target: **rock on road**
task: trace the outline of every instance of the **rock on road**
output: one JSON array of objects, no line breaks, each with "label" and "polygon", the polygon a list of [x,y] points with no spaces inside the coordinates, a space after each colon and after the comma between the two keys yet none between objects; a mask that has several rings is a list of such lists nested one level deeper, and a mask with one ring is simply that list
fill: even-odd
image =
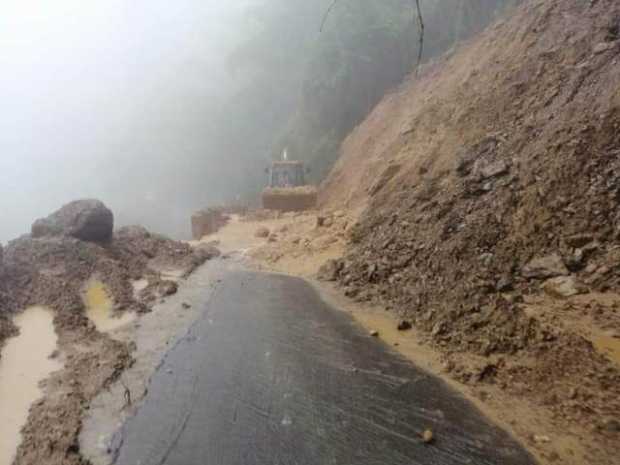
[{"label": "rock on road", "polygon": [[[121,465],[422,465],[528,465],[536,463],[509,435],[488,422],[474,407],[440,380],[417,368],[376,338],[370,337],[345,313],[332,308],[304,280],[278,275],[238,271],[227,275],[188,334],[173,347],[152,379],[148,395],[135,416],[123,428],[115,463]],[[433,442],[426,445],[422,439],[425,429],[433,431]]]}]

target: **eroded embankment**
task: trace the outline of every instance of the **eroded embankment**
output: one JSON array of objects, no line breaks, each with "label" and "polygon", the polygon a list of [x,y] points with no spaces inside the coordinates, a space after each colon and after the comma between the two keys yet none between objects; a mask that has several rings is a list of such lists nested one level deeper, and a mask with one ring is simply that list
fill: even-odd
[{"label": "eroded embankment", "polygon": [[[620,408],[620,368],[598,341],[615,341],[620,334],[620,216],[620,34],[620,3],[613,1],[526,1],[512,17],[491,27],[479,37],[427,68],[419,80],[411,80],[385,99],[344,144],[343,155],[322,190],[323,204],[333,208],[367,205],[357,226],[349,233],[350,245],[342,260],[330,263],[325,270],[329,278],[337,280],[345,294],[356,301],[376,303],[409,320],[433,347],[443,354],[446,370],[463,384],[498,387],[513,398],[527,398],[551,419],[550,432],[537,442],[546,457],[568,463],[613,463],[617,460]],[[580,444],[579,450],[553,439],[566,434]]]}]

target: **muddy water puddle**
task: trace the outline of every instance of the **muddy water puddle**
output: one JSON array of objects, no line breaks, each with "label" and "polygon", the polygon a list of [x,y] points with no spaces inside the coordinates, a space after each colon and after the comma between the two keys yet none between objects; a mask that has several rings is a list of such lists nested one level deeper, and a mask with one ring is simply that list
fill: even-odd
[{"label": "muddy water puddle", "polygon": [[109,332],[119,328],[129,323],[135,319],[135,314],[131,313],[125,313],[121,315],[115,315],[114,308],[114,303],[107,288],[101,281],[93,279],[87,282],[83,297],[87,316],[95,325],[98,331],[103,332]]},{"label": "muddy water puddle", "polygon": [[57,337],[53,324],[53,315],[48,309],[41,307],[32,307],[15,317],[14,322],[21,332],[18,336],[8,339],[0,359],[0,439],[0,465],[11,465],[18,446],[21,441],[21,429],[26,423],[31,405],[44,394],[39,384],[53,372],[62,368],[62,363],[49,357],[57,348]]}]

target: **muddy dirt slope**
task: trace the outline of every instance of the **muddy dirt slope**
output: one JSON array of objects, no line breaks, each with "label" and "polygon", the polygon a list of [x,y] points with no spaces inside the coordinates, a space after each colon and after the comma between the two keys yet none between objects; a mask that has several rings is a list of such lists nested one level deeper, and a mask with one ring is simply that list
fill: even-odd
[{"label": "muddy dirt slope", "polygon": [[[561,425],[587,428],[601,452],[592,451],[592,463],[613,463],[620,425],[620,374],[617,355],[596,347],[601,338],[617,349],[620,332],[620,21],[619,1],[544,0],[527,1],[510,16],[440,60],[426,66],[418,79],[412,79],[388,96],[345,142],[341,158],[322,188],[321,203],[327,209],[365,207],[343,260],[328,265],[348,296],[360,301],[378,302],[410,319],[414,326],[428,335],[429,342],[445,352],[447,370],[464,382],[494,383],[547,409]],[[482,364],[474,369],[458,364],[462,353],[481,357]]]},{"label": "muddy dirt slope", "polygon": [[[30,306],[46,306],[53,312],[55,330],[58,336],[58,349],[53,355],[65,367],[45,381],[45,397],[37,401],[30,410],[27,423],[22,430],[22,438],[14,463],[18,465],[44,464],[59,465],[86,463],[81,456],[77,442],[83,415],[95,395],[118,378],[123,371],[133,363],[131,347],[98,330],[87,315],[83,295],[86,283],[92,279],[100,280],[109,292],[116,314],[148,312],[153,303],[177,291],[177,282],[166,277],[167,271],[174,271],[179,276],[189,275],[194,269],[218,253],[211,247],[196,248],[152,233],[139,226],[121,228],[113,232],[113,214],[99,201],[87,200],[74,202],[46,218],[36,222],[32,233],[9,242],[0,255],[0,347],[18,331],[12,321],[14,316]],[[139,293],[134,284],[138,279],[145,284]]]}]

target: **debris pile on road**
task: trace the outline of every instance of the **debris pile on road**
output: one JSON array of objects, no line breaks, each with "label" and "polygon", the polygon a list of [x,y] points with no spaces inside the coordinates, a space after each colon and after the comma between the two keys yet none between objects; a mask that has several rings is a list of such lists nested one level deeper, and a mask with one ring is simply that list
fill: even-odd
[{"label": "debris pile on road", "polygon": [[[53,375],[49,382],[59,388],[32,407],[15,464],[45,463],[50,465],[83,463],[76,446],[83,410],[94,395],[115,380],[131,362],[130,347],[97,330],[86,314],[83,296],[85,284],[93,277],[104,283],[114,303],[116,313],[129,311],[146,312],[156,299],[174,293],[177,285],[173,278],[188,276],[197,266],[220,253],[211,246],[193,249],[188,245],[151,233],[139,226],[123,227],[110,236],[113,221],[112,213],[98,200],[72,202],[44,220],[37,220],[33,226],[33,234],[23,236],[10,242],[0,255],[0,347],[6,338],[15,334],[16,330],[11,321],[12,315],[34,305],[49,307],[54,313],[54,325],[57,332],[65,370]],[[133,284],[137,280],[146,280],[148,287],[136,295]],[[172,279],[165,276],[168,271],[178,272]],[[64,385],[71,395],[62,394]]]}]

